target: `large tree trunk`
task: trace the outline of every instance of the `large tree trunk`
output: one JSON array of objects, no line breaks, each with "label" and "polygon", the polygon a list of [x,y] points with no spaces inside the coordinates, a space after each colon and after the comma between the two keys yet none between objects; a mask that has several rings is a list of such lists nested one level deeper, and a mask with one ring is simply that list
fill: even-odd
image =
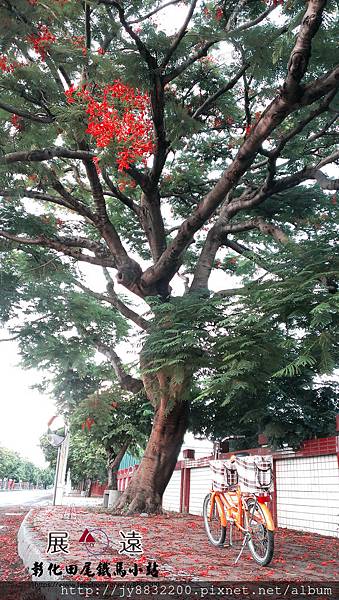
[{"label": "large tree trunk", "polygon": [[159,407],[156,411],[152,431],[142,460],[130,483],[114,509],[129,514],[136,512],[159,513],[162,509],[162,496],[174,470],[187,427],[188,413],[188,403],[184,402],[175,404],[168,414]]},{"label": "large tree trunk", "polygon": [[189,387],[189,381],[186,374],[180,384],[167,373],[157,373],[157,380],[158,386],[144,378],[145,389],[151,402],[154,404],[157,398],[153,425],[143,458],[129,485],[114,508],[114,511],[132,514],[136,512],[159,513],[162,509],[162,496],[174,470],[188,424],[188,403],[187,394]]}]

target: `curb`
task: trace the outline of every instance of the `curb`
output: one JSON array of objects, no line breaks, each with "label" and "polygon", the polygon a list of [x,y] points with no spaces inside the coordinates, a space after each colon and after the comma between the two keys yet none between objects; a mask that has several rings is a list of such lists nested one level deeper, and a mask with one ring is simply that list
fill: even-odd
[{"label": "curb", "polygon": [[[45,572],[50,563],[50,561],[45,558],[40,551],[37,546],[35,537],[29,526],[28,522],[32,513],[35,509],[31,509],[27,514],[22,522],[17,534],[18,546],[18,554],[23,562],[24,565],[29,571],[35,562],[43,562],[43,572]],[[62,581],[62,576],[52,575],[47,578],[44,574],[40,577],[32,575],[32,581],[43,582]]]}]

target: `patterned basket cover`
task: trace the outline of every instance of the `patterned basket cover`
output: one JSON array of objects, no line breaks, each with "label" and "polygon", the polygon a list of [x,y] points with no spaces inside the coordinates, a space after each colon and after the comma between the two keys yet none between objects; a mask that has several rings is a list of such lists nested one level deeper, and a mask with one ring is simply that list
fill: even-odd
[{"label": "patterned basket cover", "polygon": [[259,494],[265,492],[271,492],[273,488],[273,461],[272,456],[237,456],[235,460],[238,476],[239,485],[242,492],[254,493]]},{"label": "patterned basket cover", "polygon": [[209,465],[211,470],[212,480],[212,489],[215,491],[226,491],[227,487],[225,480],[225,475],[224,460],[210,460]]},{"label": "patterned basket cover", "polygon": [[209,461],[212,477],[212,489],[215,491],[226,491],[230,486],[234,486],[238,483],[242,492],[247,493],[254,493],[258,494],[271,492],[273,488],[273,461],[272,456],[257,456],[237,456],[234,462],[222,460],[213,460]]}]

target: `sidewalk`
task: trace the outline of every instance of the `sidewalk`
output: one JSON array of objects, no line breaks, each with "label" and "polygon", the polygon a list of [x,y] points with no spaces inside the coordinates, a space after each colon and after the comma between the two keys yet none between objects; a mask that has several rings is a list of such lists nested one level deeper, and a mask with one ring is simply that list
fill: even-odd
[{"label": "sidewalk", "polygon": [[17,536],[18,530],[27,512],[27,510],[16,507],[0,507],[0,582],[7,581],[29,581],[30,577],[21,560],[17,552]]},{"label": "sidewalk", "polygon": [[[34,509],[28,514],[20,530],[19,550],[26,566],[32,570],[34,561],[44,561],[43,575],[35,578],[40,581],[50,581],[54,579],[107,581],[108,577],[102,574],[99,562],[109,562],[112,579],[122,578],[127,581],[153,579],[151,574],[146,575],[148,562],[152,568],[155,560],[159,571],[158,578],[175,580],[246,581],[337,581],[339,540],[314,534],[280,530],[276,532],[274,560],[267,568],[261,568],[255,563],[246,548],[237,565],[233,563],[239,551],[239,541],[236,548],[215,548],[208,542],[201,517],[172,513],[154,516],[116,517],[104,510],[79,508],[72,507]],[[120,531],[126,534],[133,531],[140,534],[143,554],[118,554],[122,547]],[[68,533],[69,553],[46,553],[49,532]],[[86,528],[94,539],[92,543],[80,542]],[[90,563],[91,577],[80,573],[86,563]],[[69,571],[70,565],[77,565],[77,572],[71,577]],[[50,575],[47,568],[51,564],[60,565],[60,569],[53,567]],[[123,562],[123,567],[119,567],[116,573],[118,562]],[[139,571],[137,576],[132,572],[136,567]]]}]

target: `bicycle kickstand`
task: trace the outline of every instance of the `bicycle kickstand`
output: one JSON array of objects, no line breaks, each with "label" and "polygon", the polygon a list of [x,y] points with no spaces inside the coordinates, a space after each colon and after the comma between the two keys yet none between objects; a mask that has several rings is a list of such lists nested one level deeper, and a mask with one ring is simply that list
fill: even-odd
[{"label": "bicycle kickstand", "polygon": [[245,547],[248,542],[248,541],[251,537],[250,533],[246,533],[244,537],[244,539],[239,553],[236,559],[234,564],[238,564],[237,563],[243,552]]}]

